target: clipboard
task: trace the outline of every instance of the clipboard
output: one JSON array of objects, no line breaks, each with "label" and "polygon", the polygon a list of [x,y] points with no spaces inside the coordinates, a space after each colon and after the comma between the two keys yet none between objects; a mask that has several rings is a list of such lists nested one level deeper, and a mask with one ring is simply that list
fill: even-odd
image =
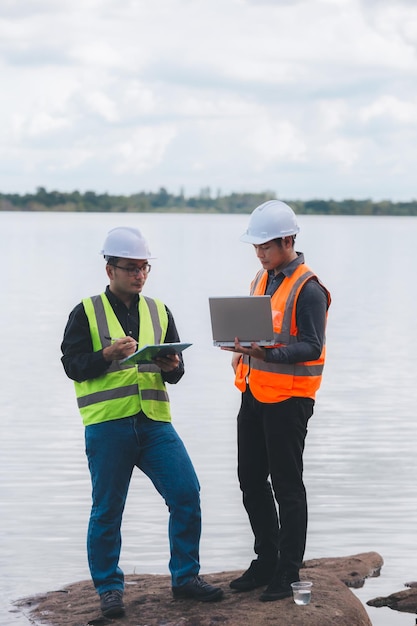
[{"label": "clipboard", "polygon": [[119,361],[122,365],[134,365],[139,364],[152,363],[155,358],[162,357],[174,354],[177,354],[183,351],[192,345],[191,343],[175,342],[173,343],[168,343],[149,345],[144,346],[131,355]]}]

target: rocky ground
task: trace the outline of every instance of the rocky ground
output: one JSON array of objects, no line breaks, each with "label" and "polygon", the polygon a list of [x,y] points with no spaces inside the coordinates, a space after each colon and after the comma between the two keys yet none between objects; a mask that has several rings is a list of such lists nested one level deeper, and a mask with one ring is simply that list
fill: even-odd
[{"label": "rocky ground", "polygon": [[308,606],[298,606],[289,598],[275,602],[259,602],[260,589],[245,593],[234,593],[227,584],[241,573],[240,571],[215,573],[203,576],[206,580],[223,588],[226,594],[222,601],[214,603],[201,603],[190,600],[174,600],[171,593],[169,576],[153,575],[131,575],[126,577],[125,602],[127,615],[119,619],[107,619],[101,616],[98,597],[90,581],[82,581],[42,595],[17,601],[16,606],[33,625],[66,626],[109,626],[113,624],[120,626],[336,626],[372,626],[363,605],[348,587],[362,587],[367,577],[378,575],[383,563],[382,557],[373,551],[348,557],[308,560],[299,574],[302,580],[311,580],[313,584],[312,600]]},{"label": "rocky ground", "polygon": [[375,607],[388,607],[394,610],[416,614],[417,614],[417,582],[409,582],[404,584],[408,589],[393,593],[386,597],[378,597],[368,601],[367,605]]}]

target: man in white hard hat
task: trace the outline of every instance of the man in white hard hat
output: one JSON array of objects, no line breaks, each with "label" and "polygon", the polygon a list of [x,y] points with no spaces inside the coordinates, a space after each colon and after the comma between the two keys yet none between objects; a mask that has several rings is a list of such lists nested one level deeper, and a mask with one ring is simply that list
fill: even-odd
[{"label": "man in white hard hat", "polygon": [[120,617],[126,612],[123,601],[124,575],[119,566],[122,516],[132,473],[135,465],[149,477],[165,501],[169,510],[170,571],[172,578],[172,591],[175,598],[190,598],[206,602],[220,600],[224,594],[222,590],[207,583],[199,574],[199,545],[201,529],[201,517],[198,479],[184,445],[171,423],[170,404],[164,383],[178,383],[184,372],[182,354],[174,354],[155,359],[153,364],[123,366],[119,361],[134,353],[138,347],[151,344],[179,342],[179,337],[171,311],[160,301],[143,296],[142,292],[151,268],[149,261],[152,257],[146,241],[140,231],[134,228],[120,227],[110,230],[101,252],[106,260],[106,270],[109,282],[104,293],[85,299],[70,312],[62,344],[62,361],[66,374],[74,381],[78,404],[85,428],[86,451],[92,483],[92,506],[87,538],[88,557],[91,575],[100,599],[101,610],[105,617]]},{"label": "man in white hard hat", "polygon": [[253,342],[249,348],[244,348],[236,337],[234,348],[222,348],[235,352],[231,362],[235,372],[235,384],[242,393],[241,407],[238,416],[238,475],[244,503],[254,535],[254,550],[257,557],[240,577],[230,582],[230,587],[237,591],[249,591],[256,588],[266,586],[260,597],[261,602],[278,600],[292,595],[291,583],[299,580],[299,572],[304,556],[307,526],[307,504],[303,476],[303,454],[308,420],[312,416],[316,392],[320,385],[325,356],[325,331],[330,295],[314,273],[305,264],[303,254],[294,250],[294,243],[299,227],[293,210],[286,204],[273,199],[257,207],[251,215],[247,231],[240,237],[241,241],[252,244],[262,267],[251,284],[251,295],[270,295],[273,315],[275,346],[266,349]]}]

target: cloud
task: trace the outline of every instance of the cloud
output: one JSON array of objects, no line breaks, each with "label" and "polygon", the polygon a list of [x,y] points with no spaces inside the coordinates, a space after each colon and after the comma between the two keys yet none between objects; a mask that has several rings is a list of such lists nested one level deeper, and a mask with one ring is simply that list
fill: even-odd
[{"label": "cloud", "polygon": [[69,123],[68,119],[64,117],[54,116],[44,112],[40,111],[28,119],[18,115],[12,116],[12,126],[13,132],[17,135],[26,135],[30,137],[37,137],[46,135],[54,132],[59,129],[66,128]]},{"label": "cloud", "polygon": [[299,131],[291,122],[284,120],[280,122],[276,122],[273,120],[265,120],[259,123],[248,138],[247,144],[258,156],[256,168],[261,168],[264,163],[270,161],[301,162],[306,160],[307,147],[303,138]]},{"label": "cloud", "polygon": [[414,125],[417,129],[417,100],[411,101],[406,101],[394,96],[384,95],[365,107],[360,112],[360,117],[364,122],[368,122],[380,118],[391,120],[391,123],[405,125]]},{"label": "cloud", "polygon": [[122,143],[115,145],[116,155],[120,157],[117,161],[116,169],[116,173],[123,173],[130,172],[134,174],[143,172],[153,168],[159,164],[163,158],[168,146],[175,136],[176,132],[174,127],[169,125],[162,126],[138,128],[131,137]]},{"label": "cloud", "polygon": [[[228,191],[273,189],[289,198],[299,192],[327,197],[330,187],[336,197],[411,197],[415,190],[412,173],[416,166],[417,132],[414,113],[417,96],[417,9],[413,2],[401,1],[320,0],[278,1],[236,0],[128,0],[122,3],[111,0],[28,0],[24,9],[18,0],[4,0],[0,7],[0,66],[4,86],[0,107],[3,123],[0,129],[0,191],[30,191],[34,186],[82,188],[129,194],[141,188],[185,188],[192,194],[207,186]],[[378,156],[382,147],[396,157],[381,161]],[[403,173],[394,179],[393,171]]]},{"label": "cloud", "polygon": [[117,122],[119,119],[116,103],[110,96],[100,91],[92,91],[85,93],[84,98],[85,102],[92,113],[97,115],[109,122]]}]

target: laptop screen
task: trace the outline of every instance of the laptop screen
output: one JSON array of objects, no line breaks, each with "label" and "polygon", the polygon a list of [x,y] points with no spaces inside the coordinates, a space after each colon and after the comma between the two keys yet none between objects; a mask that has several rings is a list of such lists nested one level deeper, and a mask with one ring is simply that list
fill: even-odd
[{"label": "laptop screen", "polygon": [[210,297],[209,302],[213,340],[213,345],[218,346],[233,346],[235,337],[237,337],[242,345],[250,347],[251,341],[263,346],[274,345],[274,339],[271,304],[271,296],[233,296],[231,297]]}]

